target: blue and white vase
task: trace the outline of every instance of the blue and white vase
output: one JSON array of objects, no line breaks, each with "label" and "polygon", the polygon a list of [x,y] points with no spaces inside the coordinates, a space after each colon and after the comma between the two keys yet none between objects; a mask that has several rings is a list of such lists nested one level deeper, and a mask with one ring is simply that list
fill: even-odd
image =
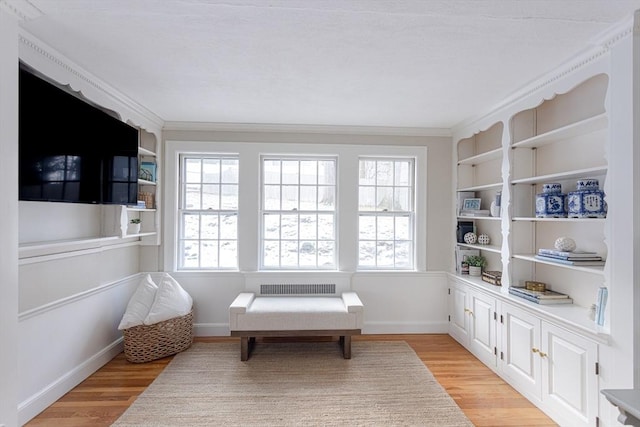
[{"label": "blue and white vase", "polygon": [[541,218],[559,218],[567,216],[566,199],[566,195],[561,192],[561,184],[557,183],[550,183],[546,184],[543,184],[543,193],[536,194],[535,213],[536,217]]},{"label": "blue and white vase", "polygon": [[607,205],[604,199],[605,197],[604,192],[599,189],[599,181],[596,179],[582,179],[577,181],[576,186],[576,191],[568,192],[568,216],[571,218],[605,218],[607,211]]}]

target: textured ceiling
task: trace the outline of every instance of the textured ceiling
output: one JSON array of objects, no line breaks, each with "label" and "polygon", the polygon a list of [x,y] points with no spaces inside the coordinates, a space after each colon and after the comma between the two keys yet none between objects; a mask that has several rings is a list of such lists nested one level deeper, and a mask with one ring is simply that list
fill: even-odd
[{"label": "textured ceiling", "polygon": [[41,14],[21,24],[28,31],[166,120],[229,123],[337,125],[447,128],[487,110],[531,80],[543,75],[585,48],[593,38],[640,8],[640,0],[390,0],[63,0],[27,0]]}]

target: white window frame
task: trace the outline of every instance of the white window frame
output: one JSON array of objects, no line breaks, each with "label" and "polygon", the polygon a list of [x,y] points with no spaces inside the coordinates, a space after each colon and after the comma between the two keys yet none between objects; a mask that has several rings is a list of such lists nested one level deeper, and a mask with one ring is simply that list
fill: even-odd
[{"label": "white window frame", "polygon": [[[202,203],[202,188],[200,192],[201,204],[199,209],[189,209],[185,207],[186,199],[186,195],[184,191],[186,185],[188,185],[185,166],[188,159],[193,159],[201,161],[208,159],[215,159],[221,162],[225,160],[233,160],[238,161],[238,170],[239,168],[239,156],[235,155],[211,153],[205,154],[180,154],[179,161],[178,213],[177,239],[176,250],[176,269],[180,271],[225,270],[238,270],[238,264],[239,241],[237,232],[239,212],[239,205],[236,209],[222,208],[222,194],[221,187],[224,185],[235,185],[239,187],[239,183],[224,182],[221,172],[218,183],[210,183],[210,184],[219,186],[219,195],[218,208],[203,208]],[[218,225],[218,234],[216,238],[203,238],[201,228],[198,234],[198,238],[193,238],[189,239],[185,237],[184,223],[183,219],[185,215],[197,215],[201,224],[204,217],[211,215],[216,215],[219,222],[223,215],[230,215],[236,217],[236,233],[235,238],[221,238],[220,225]],[[215,242],[218,246],[217,251],[217,266],[202,266],[202,253],[200,249],[199,254],[199,265],[195,267],[184,265],[183,242],[188,240],[197,241],[200,246],[203,241]],[[234,241],[236,248],[236,261],[234,265],[220,266],[221,254],[221,241]],[[202,185],[209,184],[204,182],[201,175],[201,180],[196,183]]]},{"label": "white window frame", "polygon": [[[338,167],[338,160],[336,156],[317,156],[277,155],[263,155],[260,160],[261,172],[260,192],[261,196],[260,215],[260,270],[336,270],[337,266],[337,215],[339,208],[337,199],[338,189],[337,175]],[[282,206],[282,187],[290,184],[283,183],[282,174],[282,170],[278,186],[280,187],[281,203],[279,209],[267,209],[265,206],[265,185],[276,185],[265,182],[265,170],[264,166],[265,162],[270,160],[303,162],[304,161],[330,161],[334,162],[335,168],[335,175],[336,181],[332,186],[334,190],[334,206],[333,210],[303,210],[296,208],[292,210],[285,210]],[[267,215],[288,215],[286,214],[307,215],[331,215],[333,224],[333,235],[331,240],[320,239],[317,234],[315,239],[316,243],[316,266],[308,266],[300,265],[300,258],[298,253],[298,260],[296,266],[284,266],[280,263],[277,267],[273,266],[265,265],[265,256],[264,249],[267,241],[273,242],[278,241],[280,250],[283,242],[291,242],[296,241],[299,245],[304,239],[300,238],[299,231],[297,239],[288,239],[280,237],[279,239],[269,239],[264,236],[265,225],[264,220]],[[318,244],[323,241],[329,241],[333,243],[333,260],[331,265],[326,266],[318,265],[317,252]],[[330,186],[317,183],[313,185],[298,182],[298,200],[300,200],[300,188],[305,187],[316,187],[316,198],[319,193],[317,189],[322,186]]]},{"label": "white window frame", "polygon": [[[387,242],[392,241],[394,245],[394,250],[393,265],[380,265],[378,259],[377,252],[374,261],[374,265],[360,265],[360,254],[359,252],[358,270],[413,270],[415,265],[416,245],[415,222],[415,168],[416,158],[362,156],[358,160],[358,168],[361,161],[388,162],[409,162],[410,166],[409,174],[409,181],[407,185],[399,185],[395,182],[396,177],[394,173],[392,185],[385,185],[377,183],[377,173],[374,184],[363,185],[358,182],[358,193],[360,196],[360,190],[365,187],[373,188],[377,195],[377,190],[382,187],[390,187],[393,194],[397,188],[408,188],[408,204],[409,206],[407,210],[398,210],[360,209],[360,203],[358,207],[358,248],[362,241],[373,242],[376,249],[380,242]],[[380,239],[377,232],[375,237],[371,239],[362,239],[362,233],[360,229],[361,224],[360,217],[364,216],[375,218],[376,228],[380,218],[389,217],[394,219],[394,224],[393,239]],[[395,245],[399,242],[410,242],[411,247],[410,252],[409,265],[405,266],[399,266],[396,260]],[[395,218],[404,217],[408,218],[408,239],[397,239],[398,235],[395,228],[396,224]]]}]

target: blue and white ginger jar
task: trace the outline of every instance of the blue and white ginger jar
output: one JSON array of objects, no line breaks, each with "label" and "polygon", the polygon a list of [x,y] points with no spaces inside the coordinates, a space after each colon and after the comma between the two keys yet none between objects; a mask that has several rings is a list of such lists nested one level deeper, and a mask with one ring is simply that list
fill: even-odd
[{"label": "blue and white ginger jar", "polygon": [[599,181],[596,179],[582,179],[577,181],[576,186],[576,191],[569,192],[567,197],[568,201],[568,216],[572,218],[605,218],[607,211],[607,205],[605,201],[605,196],[603,191],[599,189]]},{"label": "blue and white ginger jar", "polygon": [[561,192],[561,184],[557,183],[548,183],[543,185],[543,192],[536,195],[535,212],[537,218],[559,218],[567,216],[566,195]]}]

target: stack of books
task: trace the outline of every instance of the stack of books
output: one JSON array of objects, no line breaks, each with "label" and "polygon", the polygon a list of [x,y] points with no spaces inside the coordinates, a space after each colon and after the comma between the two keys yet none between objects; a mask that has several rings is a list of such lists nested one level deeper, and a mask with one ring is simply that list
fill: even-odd
[{"label": "stack of books", "polygon": [[603,266],[605,262],[596,252],[580,251],[574,251],[570,252],[564,251],[560,251],[553,249],[546,249],[540,248],[535,258],[542,260],[566,265],[579,266]]},{"label": "stack of books", "polygon": [[572,304],[573,300],[566,294],[564,294],[550,290],[540,291],[527,290],[526,288],[518,287],[509,287],[509,293],[535,303],[543,305],[554,304]]}]

